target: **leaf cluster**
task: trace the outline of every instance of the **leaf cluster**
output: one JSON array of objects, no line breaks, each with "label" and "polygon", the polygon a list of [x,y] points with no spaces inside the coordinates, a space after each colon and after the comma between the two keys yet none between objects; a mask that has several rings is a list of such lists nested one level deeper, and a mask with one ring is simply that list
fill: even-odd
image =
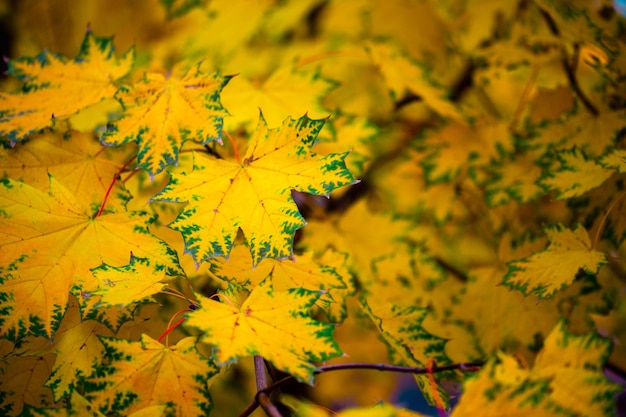
[{"label": "leaf cluster", "polygon": [[[626,370],[624,343],[625,240],[626,106],[624,20],[609,2],[545,0],[519,1],[250,1],[243,0],[122,2],[55,0],[49,10],[72,10],[65,20],[45,19],[44,8],[9,5],[16,22],[8,65],[0,96],[0,404],[2,415],[247,415],[260,404],[267,414],[326,415],[322,408],[342,403],[359,407],[339,412],[343,416],[408,416],[417,414],[393,405],[394,396],[407,385],[389,373],[370,377],[362,370],[331,372],[327,363],[366,362],[414,372],[415,394],[451,416],[475,415],[610,416],[619,386],[605,377],[603,369]],[[285,379],[302,389],[298,397],[277,391]],[[484,363],[481,370],[457,364]]]}]

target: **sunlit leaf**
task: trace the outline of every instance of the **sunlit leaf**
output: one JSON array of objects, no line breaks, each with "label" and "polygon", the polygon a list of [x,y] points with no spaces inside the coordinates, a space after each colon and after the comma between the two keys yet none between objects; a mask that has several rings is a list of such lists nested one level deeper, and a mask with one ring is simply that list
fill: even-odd
[{"label": "sunlit leaf", "polygon": [[253,290],[245,301],[240,305],[226,295],[223,303],[200,296],[200,308],[188,314],[187,323],[203,331],[201,340],[214,346],[214,356],[220,364],[225,364],[246,356],[259,355],[270,361],[279,369],[292,375],[298,380],[312,384],[315,367],[310,361],[323,361],[342,354],[332,338],[333,326],[315,320],[310,317],[309,311],[322,293],[296,288],[285,291],[274,290],[270,279],[265,279]]},{"label": "sunlit leaf", "polygon": [[133,342],[121,339],[101,338],[111,362],[104,366],[88,381],[90,389],[97,388],[86,396],[99,408],[116,412],[122,412],[127,415],[146,407],[167,404],[176,409],[175,415],[183,416],[192,415],[207,415],[211,407],[211,400],[207,387],[207,382],[217,371],[214,365],[197,351],[194,337],[188,337],[181,340],[174,346],[166,346],[144,334],[139,342]]},{"label": "sunlit leaf", "polygon": [[581,271],[588,273],[595,274],[606,261],[604,253],[598,251],[593,248],[587,231],[580,223],[575,230],[568,229],[561,225],[546,228],[545,231],[550,243],[544,251],[538,252],[526,258],[507,263],[509,270],[504,279],[504,285],[520,291],[525,295],[535,293],[540,299],[549,297],[572,283]]},{"label": "sunlit leaf", "polygon": [[91,296],[99,297],[98,304],[127,306],[133,303],[141,302],[146,300],[151,300],[153,295],[162,290],[167,285],[161,282],[164,279],[166,271],[161,268],[155,268],[147,258],[139,258],[131,255],[129,264],[124,266],[117,267],[104,264],[92,269],[93,276],[98,280],[98,288],[91,292]]},{"label": "sunlit leaf", "polygon": [[190,202],[170,227],[181,232],[185,240],[185,251],[192,255],[197,264],[216,256],[228,256],[239,228],[244,232],[255,265],[267,257],[282,259],[292,255],[292,245],[294,232],[306,224],[291,197],[291,189],[325,197],[337,187],[355,183],[343,161],[347,154],[333,154],[326,156],[317,156],[309,150],[325,120],[313,120],[305,116],[299,119],[286,119],[281,128],[269,129],[264,119],[260,120],[246,153],[239,162],[209,158],[197,153],[193,171],[173,176],[166,188],[152,200],[157,201]]},{"label": "sunlit leaf", "polygon": [[147,171],[150,176],[154,176],[163,170],[167,165],[176,164],[181,146],[188,139],[203,144],[220,140],[223,121],[223,117],[227,114],[220,102],[220,92],[232,77],[219,75],[215,73],[205,73],[197,68],[180,77],[173,75],[168,77],[155,73],[149,73],[132,86],[121,88],[115,96],[125,109],[122,119],[109,124],[101,140],[106,145],[120,145],[130,142],[138,141],[138,165]]},{"label": "sunlit leaf", "polygon": [[539,182],[549,189],[557,192],[556,199],[568,199],[582,195],[590,190],[600,186],[613,174],[613,170],[606,169],[592,159],[588,159],[584,154],[574,147],[572,150],[558,152],[557,157],[560,162],[561,166],[547,173]]},{"label": "sunlit leaf", "polygon": [[13,144],[22,140],[32,133],[52,125],[55,119],[64,119],[89,106],[114,95],[117,89],[115,82],[124,76],[129,72],[134,60],[134,50],[127,52],[118,60],[115,55],[112,38],[100,38],[87,31],[77,58],[71,59],[46,51],[33,58],[20,58],[9,62],[9,73],[25,82],[22,94],[0,94],[0,135],[7,136]]},{"label": "sunlit leaf", "polygon": [[101,215],[95,218],[91,207],[81,206],[76,197],[51,176],[49,193],[45,193],[20,182],[4,178],[0,184],[0,212],[5,222],[0,234],[0,246],[3,256],[0,268],[2,303],[1,333],[21,336],[30,333],[52,336],[66,308],[70,289],[76,284],[87,291],[95,290],[96,283],[89,270],[102,262],[114,265],[123,265],[127,263],[131,252],[138,256],[153,258],[153,266],[172,272],[179,270],[176,254],[163,242],[150,234],[147,226],[155,220],[145,212],[125,212]]}]

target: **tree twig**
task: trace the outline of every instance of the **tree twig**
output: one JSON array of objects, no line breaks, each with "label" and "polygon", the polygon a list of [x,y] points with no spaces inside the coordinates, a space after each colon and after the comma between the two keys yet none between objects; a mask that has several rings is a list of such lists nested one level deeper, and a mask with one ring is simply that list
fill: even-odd
[{"label": "tree twig", "polygon": [[[389,372],[417,374],[428,374],[428,368],[418,368],[381,364],[355,363],[349,363],[345,364],[337,364],[321,366],[314,372],[315,375],[326,372],[351,369],[374,370],[385,372]],[[258,390],[253,401],[246,407],[238,417],[249,417],[260,405],[266,412],[269,417],[280,417],[281,415],[277,408],[273,404],[269,403],[271,407],[270,412],[266,409],[263,403],[269,400],[269,394],[282,386],[297,381],[293,376],[287,376],[262,389]],[[485,362],[472,362],[441,366],[438,366],[431,370],[432,373],[437,373],[456,370],[468,372],[478,372]],[[256,368],[256,356],[255,358],[255,370]]]},{"label": "tree twig", "polygon": [[[267,390],[268,384],[265,363],[263,357],[259,355],[254,355],[254,365],[256,382],[257,394],[255,397],[255,401],[265,412],[270,417],[282,417],[282,415],[276,406],[272,404]],[[250,410],[250,412],[254,411],[255,407]]]}]

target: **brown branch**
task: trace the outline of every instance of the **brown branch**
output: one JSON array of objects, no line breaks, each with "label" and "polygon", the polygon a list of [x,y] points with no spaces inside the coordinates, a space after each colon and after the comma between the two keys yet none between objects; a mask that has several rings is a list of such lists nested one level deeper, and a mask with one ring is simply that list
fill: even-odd
[{"label": "brown branch", "polygon": [[[563,57],[561,62],[569,83],[572,90],[583,104],[587,111],[588,111],[594,116],[598,116],[599,112],[598,110],[585,95],[582,90],[575,75],[576,65],[579,53],[580,44],[574,44],[575,52],[574,58],[572,63],[569,62],[566,51],[562,48]],[[557,24],[547,10],[540,8],[540,12],[552,34],[558,37],[561,37]]]},{"label": "brown branch", "polygon": [[[261,355],[254,355],[254,364],[256,383],[257,391],[257,395],[255,395],[255,401],[265,412],[270,417],[282,417],[282,415],[276,406],[272,404],[267,391],[268,386],[265,362]],[[252,412],[256,407],[251,409]]]},{"label": "brown branch", "polygon": [[[315,375],[326,372],[352,369],[375,370],[385,372],[408,373],[417,375],[420,374],[428,374],[428,368],[418,368],[381,364],[355,363],[349,363],[347,364],[339,364],[320,366],[314,373]],[[265,408],[264,403],[269,400],[269,394],[279,388],[289,383],[298,382],[293,376],[288,376],[277,381],[263,389],[257,391],[254,399],[242,412],[238,417],[249,417],[260,405],[269,417],[280,417],[281,415],[277,408],[273,404],[269,403],[271,407],[269,411]],[[485,362],[474,362],[432,367],[431,373],[437,373],[455,370],[470,372],[478,372]]]}]

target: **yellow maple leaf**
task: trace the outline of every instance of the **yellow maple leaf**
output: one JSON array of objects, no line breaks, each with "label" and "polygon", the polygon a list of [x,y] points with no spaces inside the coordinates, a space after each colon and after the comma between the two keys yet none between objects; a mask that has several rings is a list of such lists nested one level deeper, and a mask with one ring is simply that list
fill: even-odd
[{"label": "yellow maple leaf", "polygon": [[[100,204],[114,176],[122,168],[124,161],[128,159],[128,151],[114,148],[103,148],[93,134],[72,131],[65,133],[47,132],[28,141],[18,143],[11,149],[0,148],[0,171],[9,178],[18,179],[43,191],[48,191],[50,183],[49,175],[54,177],[79,199],[86,198],[84,204]],[[110,197],[116,197],[117,193],[112,193]],[[112,206],[109,200],[108,208]]]},{"label": "yellow maple leaf", "polygon": [[421,163],[425,170],[426,178],[429,182],[449,181],[462,173],[466,173],[471,169],[478,166],[485,166],[491,164],[493,160],[499,160],[502,153],[509,152],[515,148],[513,138],[507,123],[488,117],[482,117],[475,121],[472,126],[453,120],[440,129],[429,134],[425,140],[425,144],[428,148],[428,154]]},{"label": "yellow maple leaf", "polygon": [[100,323],[92,320],[82,320],[80,311],[77,302],[72,302],[65,314],[53,340],[53,351],[57,354],[50,377],[45,385],[51,389],[57,401],[74,391],[80,377],[84,378],[92,373],[92,369],[105,352],[104,347],[98,337],[103,336],[113,336],[112,332]]},{"label": "yellow maple leaf", "polygon": [[[312,319],[308,312],[323,292],[296,288],[285,291],[273,290],[271,279],[265,278],[240,305],[234,298],[234,290],[223,294],[225,302],[221,303],[199,295],[200,308],[188,314],[187,323],[203,331],[200,339],[214,347],[214,355],[219,363],[224,364],[252,355],[260,355],[273,363],[276,368],[290,374],[300,381],[312,384],[315,368],[311,361],[324,361],[332,357],[340,356],[341,352],[332,337],[333,326]],[[235,287],[231,284],[230,289]]]},{"label": "yellow maple leaf", "polygon": [[181,77],[173,76],[168,77],[157,73],[149,73],[132,86],[120,88],[115,96],[125,109],[122,119],[109,124],[101,140],[106,145],[120,145],[130,142],[138,141],[138,165],[146,170],[152,178],[168,165],[177,163],[179,150],[185,141],[190,140],[203,144],[220,140],[223,121],[223,117],[227,114],[220,103],[219,94],[231,77],[221,76],[216,73],[203,73],[197,66],[195,71],[191,70]]},{"label": "yellow maple leaf", "polygon": [[225,281],[234,281],[251,290],[267,277],[271,277],[273,288],[278,291],[283,291],[293,288],[303,288],[309,290],[323,290],[324,292],[316,304],[326,311],[330,319],[339,323],[345,315],[345,297],[354,294],[355,289],[350,275],[344,265],[345,257],[328,250],[320,260],[313,259],[313,253],[307,253],[282,260],[267,258],[262,260],[257,266],[253,266],[252,259],[250,252],[244,245],[238,245],[233,248],[228,259],[220,257],[209,260],[211,273]]},{"label": "yellow maple leaf", "polygon": [[[402,246],[401,240],[407,237],[411,224],[405,219],[392,217],[383,212],[373,210],[365,199],[360,199],[343,212],[336,213],[326,221],[312,220],[307,222],[307,227],[303,229],[303,237],[300,246],[321,254],[329,248],[348,254],[348,269],[358,275],[360,280],[367,281],[372,273],[372,263],[375,258],[387,256],[399,250]],[[363,227],[364,223],[368,227]]]},{"label": "yellow maple leaf", "polygon": [[114,305],[127,306],[134,303],[148,301],[152,300],[151,296],[161,291],[167,285],[161,282],[165,277],[166,271],[156,269],[151,264],[149,259],[131,256],[129,265],[117,267],[104,264],[92,269],[92,273],[99,283],[98,289],[91,292],[91,296],[98,296],[97,305]]},{"label": "yellow maple leaf", "polygon": [[181,232],[185,240],[185,251],[193,256],[196,264],[216,256],[227,256],[231,249],[239,227],[243,231],[255,265],[263,258],[269,257],[281,259],[291,256],[293,251],[292,244],[294,232],[305,224],[291,196],[291,189],[327,197],[333,189],[356,182],[343,163],[347,153],[318,156],[309,150],[325,120],[313,120],[305,116],[296,120],[290,118],[285,120],[281,128],[269,129],[262,116],[253,135],[247,152],[240,162],[216,159],[195,152],[194,171],[174,175],[165,189],[152,199],[156,201],[190,202],[170,227]]},{"label": "yellow maple leaf", "polygon": [[413,61],[389,43],[368,43],[367,47],[373,61],[379,68],[395,100],[400,101],[408,91],[420,97],[428,107],[443,117],[447,117],[462,122],[463,117],[457,107],[448,97],[448,93],[445,88],[434,81],[426,68]]},{"label": "yellow maple leaf", "polygon": [[555,169],[548,171],[540,181],[543,186],[558,193],[554,199],[568,199],[580,196],[591,190],[600,186],[613,174],[614,170],[605,168],[588,157],[576,148],[569,150],[565,150],[557,153],[557,157],[560,162],[561,166]]},{"label": "yellow maple leaf", "polygon": [[620,149],[616,149],[611,152],[605,155],[599,161],[601,165],[607,168],[615,168],[620,174],[626,173],[626,150]]},{"label": "yellow maple leaf", "polygon": [[544,251],[537,252],[526,258],[507,263],[509,270],[503,281],[504,285],[520,291],[525,295],[535,293],[540,299],[549,297],[572,283],[580,271],[595,274],[606,261],[604,253],[597,251],[592,247],[588,233],[580,223],[575,230],[568,229],[559,224],[545,229],[548,238],[550,243]]},{"label": "yellow maple leaf", "polygon": [[86,397],[99,408],[126,415],[137,412],[146,407],[169,404],[176,408],[175,416],[208,415],[211,405],[211,401],[207,386],[208,381],[217,371],[216,367],[197,351],[195,337],[188,337],[181,340],[174,346],[167,347],[144,334],[138,343],[122,339],[100,338],[111,358],[111,362],[101,366],[96,376],[89,377],[89,384],[96,384],[99,388]]},{"label": "yellow maple leaf", "polygon": [[[445,364],[450,362],[444,351],[446,340],[427,331],[423,326],[423,322],[427,314],[427,309],[413,306],[397,306],[382,297],[365,297],[361,304],[363,309],[371,319],[390,348],[390,356],[393,363],[398,365],[414,367],[424,367],[428,359],[434,359],[439,364]],[[415,375],[415,379],[425,398],[430,404],[437,404],[427,376],[423,375]],[[439,388],[440,397],[447,402],[447,394]]]},{"label": "yellow maple leaf", "polygon": [[9,137],[12,144],[24,139],[32,133],[52,125],[55,119],[64,119],[91,105],[113,96],[117,90],[116,81],[126,75],[130,70],[134,60],[134,53],[132,49],[119,59],[115,57],[112,38],[100,38],[87,31],[78,56],[73,60],[48,52],[44,52],[34,58],[25,58],[9,61],[9,73],[24,81],[23,94],[0,94],[0,135]]},{"label": "yellow maple leaf", "polygon": [[325,110],[320,103],[322,98],[327,94],[334,84],[313,71],[304,71],[288,66],[278,68],[264,80],[250,79],[244,76],[236,77],[222,93],[222,102],[232,115],[225,122],[226,130],[234,130],[242,125],[249,131],[254,130],[254,125],[258,119],[259,109],[261,109],[264,117],[269,128],[275,128],[281,125],[285,119],[293,115],[306,113],[311,118],[327,117],[331,112]]},{"label": "yellow maple leaf", "polygon": [[4,178],[0,183],[0,249],[3,255],[0,261],[0,290],[3,294],[1,334],[31,332],[51,336],[66,308],[70,289],[75,285],[87,292],[96,289],[97,282],[88,271],[102,262],[120,266],[128,263],[130,253],[151,259],[155,268],[162,268],[173,273],[179,270],[176,254],[164,243],[149,233],[148,226],[155,219],[144,212],[105,213],[94,218],[92,207],[81,205],[76,197],[60,183],[51,176],[49,194],[17,181]]},{"label": "yellow maple leaf", "polygon": [[486,168],[489,171],[491,179],[486,182],[486,198],[489,204],[493,206],[506,203],[513,199],[523,203],[531,201],[541,196],[544,192],[543,188],[539,185],[539,180],[542,174],[542,169],[537,163],[540,155],[531,150],[526,153],[517,153]]},{"label": "yellow maple leaf", "polygon": [[[83,416],[96,417],[107,417],[102,413],[95,406],[82,395],[75,391],[62,402],[58,401],[55,408],[28,408],[28,415],[35,417],[79,417]],[[126,415],[129,417],[150,417],[167,415],[172,412],[172,409],[165,405],[155,405],[142,408],[134,412]]]}]

